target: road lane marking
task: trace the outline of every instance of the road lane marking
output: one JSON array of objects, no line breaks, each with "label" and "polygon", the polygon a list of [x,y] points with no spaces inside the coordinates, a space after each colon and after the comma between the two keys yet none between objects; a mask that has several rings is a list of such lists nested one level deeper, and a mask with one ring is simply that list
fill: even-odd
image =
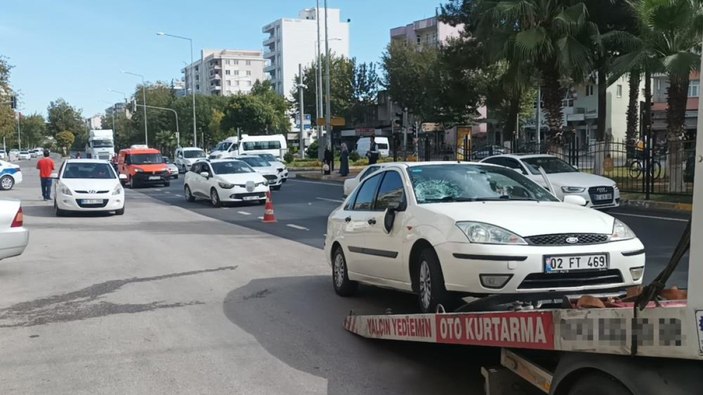
[{"label": "road lane marking", "polygon": [[251,215],[251,213],[244,211],[238,211],[236,212],[242,215]]},{"label": "road lane marking", "polygon": [[318,197],[316,197],[316,199],[324,201],[332,202],[337,203],[342,203],[345,201],[343,200],[337,199],[333,199]]},{"label": "road lane marking", "polygon": [[621,213],[615,213],[615,212],[611,214],[618,216],[618,215],[634,217],[651,219],[655,219],[671,221],[680,222],[688,222],[688,219],[684,219],[667,217],[656,216],[644,215],[637,214]]},{"label": "road lane marking", "polygon": [[302,230],[309,231],[309,229],[305,227],[293,224],[288,224],[285,226],[299,230]]},{"label": "road lane marking", "polygon": [[263,220],[264,217],[262,216],[257,217],[258,219]]},{"label": "road lane marking", "polygon": [[183,195],[177,194],[175,194],[175,196],[181,198],[179,197],[183,197]]}]

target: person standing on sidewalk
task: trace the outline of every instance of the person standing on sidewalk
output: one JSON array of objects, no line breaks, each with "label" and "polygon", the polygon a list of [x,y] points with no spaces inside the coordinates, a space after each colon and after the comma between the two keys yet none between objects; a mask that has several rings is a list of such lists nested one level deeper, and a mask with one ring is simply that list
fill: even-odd
[{"label": "person standing on sidewalk", "polygon": [[371,135],[370,140],[370,144],[369,149],[366,154],[366,155],[368,159],[368,163],[369,165],[376,164],[378,160],[380,153],[378,150],[377,144],[375,142],[375,137]]},{"label": "person standing on sidewalk", "polygon": [[349,154],[347,146],[345,143],[341,143],[340,162],[340,167],[339,174],[344,177],[346,177],[349,173]]},{"label": "person standing on sidewalk", "polygon": [[51,175],[55,168],[53,160],[49,157],[51,152],[45,149],[43,153],[44,157],[38,161],[36,166],[40,173],[40,177],[43,200],[51,200],[51,192],[52,180]]}]

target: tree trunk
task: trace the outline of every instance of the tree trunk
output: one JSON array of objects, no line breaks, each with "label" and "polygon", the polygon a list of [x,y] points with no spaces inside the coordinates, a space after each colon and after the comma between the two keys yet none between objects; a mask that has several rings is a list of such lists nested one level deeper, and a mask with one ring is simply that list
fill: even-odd
[{"label": "tree trunk", "polygon": [[603,60],[597,71],[597,97],[598,105],[597,114],[598,115],[597,122],[597,141],[604,141],[606,134],[606,114],[607,108],[606,104],[608,83],[607,85],[607,64]]},{"label": "tree trunk", "polygon": [[542,93],[543,97],[546,122],[549,129],[547,139],[551,144],[561,144],[563,141],[562,133],[563,127],[563,121],[562,102],[565,96],[566,89],[562,87],[559,80],[560,76],[558,72],[554,66],[547,66],[542,72],[543,89]]},{"label": "tree trunk", "polygon": [[686,105],[688,96],[689,76],[687,75],[669,75],[669,86],[667,94],[667,126],[668,156],[667,160],[668,168],[667,174],[669,178],[669,192],[680,192],[684,191],[683,175],[683,161],[685,157],[681,140],[686,135],[685,126],[685,119]]},{"label": "tree trunk", "polygon": [[[648,67],[645,70],[644,106],[643,112],[644,112],[642,131],[645,135],[648,134],[651,129],[652,120],[651,117],[652,92],[652,88],[651,84],[652,80],[651,71]],[[639,138],[643,138],[642,134]]]},{"label": "tree trunk", "polygon": [[628,143],[637,136],[639,100],[639,87],[641,79],[640,70],[636,69],[629,72],[629,86],[628,93],[629,91],[627,113],[626,142]]},{"label": "tree trunk", "polygon": [[517,132],[518,130],[517,119],[520,109],[520,97],[521,93],[519,92],[509,98],[509,108],[507,114],[507,118],[505,121],[502,134],[502,142],[508,141],[512,142],[514,140],[518,138]]}]

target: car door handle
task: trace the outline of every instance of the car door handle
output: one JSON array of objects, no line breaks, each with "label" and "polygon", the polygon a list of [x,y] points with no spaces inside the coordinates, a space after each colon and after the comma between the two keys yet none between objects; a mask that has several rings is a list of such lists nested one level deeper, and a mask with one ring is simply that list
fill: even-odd
[{"label": "car door handle", "polygon": [[368,220],[368,224],[373,225],[377,224],[376,223],[376,219],[375,218],[371,218]]},{"label": "car door handle", "polygon": [[349,222],[351,221],[351,217],[347,217],[343,220],[348,223]]}]

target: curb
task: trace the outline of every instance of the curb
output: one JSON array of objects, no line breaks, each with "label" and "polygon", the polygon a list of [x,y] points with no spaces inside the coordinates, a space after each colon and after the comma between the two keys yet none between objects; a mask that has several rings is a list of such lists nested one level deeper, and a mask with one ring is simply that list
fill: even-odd
[{"label": "curb", "polygon": [[687,203],[677,203],[665,202],[642,200],[621,200],[620,207],[628,207],[642,209],[648,209],[670,211],[685,213],[691,213],[693,204]]},{"label": "curb", "polygon": [[333,184],[338,184],[342,185],[344,183],[345,179],[334,178],[333,176],[324,175],[318,174],[313,175],[307,174],[300,174],[296,173],[295,176],[296,179],[316,181],[328,183]]}]

